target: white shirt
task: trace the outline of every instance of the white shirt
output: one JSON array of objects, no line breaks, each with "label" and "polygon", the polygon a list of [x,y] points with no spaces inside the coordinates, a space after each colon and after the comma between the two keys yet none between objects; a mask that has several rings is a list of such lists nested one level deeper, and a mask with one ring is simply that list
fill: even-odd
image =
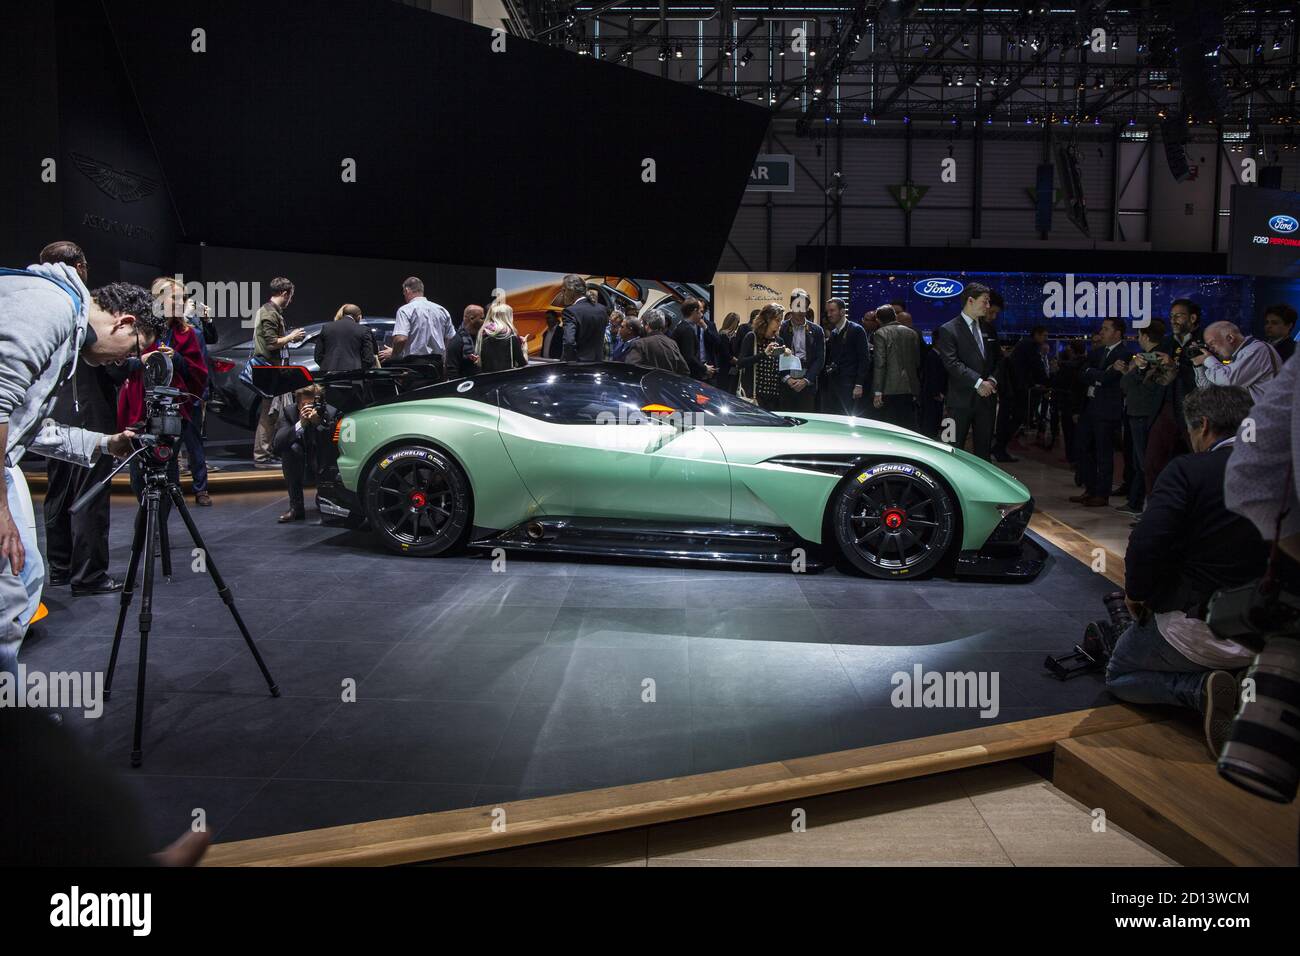
[{"label": "white shirt", "polygon": [[401,335],[407,337],[406,347],[401,354],[405,356],[420,356],[434,354],[445,355],[446,343],[455,333],[450,315],[446,309],[422,296],[416,296],[398,310],[393,332],[395,336]]}]

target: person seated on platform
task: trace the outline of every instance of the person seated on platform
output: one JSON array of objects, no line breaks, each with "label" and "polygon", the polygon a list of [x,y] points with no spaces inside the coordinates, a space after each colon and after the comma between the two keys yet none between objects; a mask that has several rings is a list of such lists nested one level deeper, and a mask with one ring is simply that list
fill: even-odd
[{"label": "person seated on platform", "polygon": [[1284,363],[1291,358],[1295,351],[1296,345],[1294,337],[1297,318],[1297,310],[1288,304],[1278,304],[1267,307],[1264,314],[1264,337],[1274,348]]},{"label": "person seated on platform", "polygon": [[1265,384],[1275,378],[1281,369],[1282,359],[1270,344],[1242,333],[1233,322],[1219,320],[1205,329],[1204,339],[1207,350],[1192,357],[1197,387],[1203,387],[1210,384],[1242,386],[1249,391],[1253,400],[1257,400]]},{"label": "person seated on platform", "polygon": [[292,401],[283,401],[279,424],[273,443],[273,449],[282,462],[282,472],[288,488],[290,510],[280,515],[276,521],[283,523],[305,520],[304,481],[309,456],[313,457],[319,471],[322,453],[334,447],[325,433],[339,417],[339,412],[325,403],[323,386],[311,385],[293,392]]},{"label": "person seated on platform", "polygon": [[684,375],[689,375],[689,368],[676,343],[665,334],[667,319],[661,309],[653,308],[647,311],[644,319],[646,334],[634,340],[624,356],[623,361],[630,364],[662,369]]},{"label": "person seated on platform", "polygon": [[1162,472],[1131,535],[1125,558],[1125,601],[1135,621],[1119,638],[1106,669],[1106,686],[1116,697],[1132,703],[1174,705],[1201,713],[1208,749],[1216,760],[1225,740],[1237,705],[1237,681],[1230,672],[1247,666],[1254,655],[1245,646],[1213,634],[1205,620],[1210,599],[1216,591],[1251,582],[1264,572],[1267,556],[1265,544],[1253,523],[1227,509],[1224,497],[1225,475],[1239,428],[1250,413],[1252,402],[1248,391],[1238,386],[1207,386],[1188,395],[1184,402],[1184,417],[1192,453],[1174,458]]},{"label": "person seated on platform", "polygon": [[513,308],[503,301],[491,306],[487,319],[479,326],[473,346],[473,353],[480,371],[484,373],[521,368],[529,363],[514,322]]}]

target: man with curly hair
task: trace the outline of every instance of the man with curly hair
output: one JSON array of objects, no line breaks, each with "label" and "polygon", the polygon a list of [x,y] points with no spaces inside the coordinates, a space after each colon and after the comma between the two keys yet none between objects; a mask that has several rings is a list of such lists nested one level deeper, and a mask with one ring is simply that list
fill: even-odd
[{"label": "man with curly hair", "polygon": [[160,326],[149,291],[127,283],[114,283],[89,293],[75,267],[60,262],[31,265],[27,270],[0,269],[0,443],[4,446],[6,495],[0,497],[0,670],[15,668],[17,650],[38,607],[46,570],[37,546],[34,512],[19,462],[27,451],[89,467],[103,454],[129,455],[134,432],[125,431],[110,435],[58,424],[50,418],[61,384],[76,372],[78,356],[89,365],[119,364],[153,346]]}]

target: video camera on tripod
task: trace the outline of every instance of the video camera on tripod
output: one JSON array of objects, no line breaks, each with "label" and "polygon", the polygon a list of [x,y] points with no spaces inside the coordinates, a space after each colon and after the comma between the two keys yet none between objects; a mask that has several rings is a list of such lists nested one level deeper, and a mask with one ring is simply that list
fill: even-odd
[{"label": "video camera on tripod", "polygon": [[[144,718],[148,640],[153,621],[152,608],[156,541],[166,540],[161,504],[164,494],[170,498],[196,546],[205,557],[204,566],[219,595],[228,608],[274,698],[279,696],[279,689],[266,666],[234,602],[233,596],[192,518],[179,485],[168,475],[168,468],[183,427],[182,406],[195,397],[173,385],[173,368],[168,352],[159,350],[143,355],[141,373],[144,390],[144,413],[136,440],[136,450],[116,467],[105,479],[89,489],[70,508],[75,511],[106,490],[114,475],[133,460],[139,461],[143,486],[135,520],[131,556],[123,587],[112,648],[104,682],[104,699],[109,699],[125,623],[142,561],[144,565],[138,621],[140,638],[131,767],[139,767],[142,762],[142,731]],[[166,547],[160,549],[164,574],[170,576],[170,552]]]}]

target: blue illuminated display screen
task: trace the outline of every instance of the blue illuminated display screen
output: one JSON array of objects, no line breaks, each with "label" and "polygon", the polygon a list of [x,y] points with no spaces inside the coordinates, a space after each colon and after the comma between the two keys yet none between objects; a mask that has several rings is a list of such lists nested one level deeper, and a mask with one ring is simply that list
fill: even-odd
[{"label": "blue illuminated display screen", "polygon": [[1205,323],[1227,319],[1248,330],[1255,325],[1254,279],[1238,276],[1143,275],[1133,274],[986,272],[939,273],[860,270],[851,274],[850,316],[857,320],[874,307],[901,300],[918,330],[928,333],[960,313],[965,287],[976,281],[1001,293],[1006,303],[998,321],[998,334],[1025,334],[1036,325],[1045,325],[1053,337],[1091,334],[1106,317],[1124,318],[1129,331],[1146,325],[1152,317],[1166,319],[1173,300],[1186,297],[1201,304]]}]

